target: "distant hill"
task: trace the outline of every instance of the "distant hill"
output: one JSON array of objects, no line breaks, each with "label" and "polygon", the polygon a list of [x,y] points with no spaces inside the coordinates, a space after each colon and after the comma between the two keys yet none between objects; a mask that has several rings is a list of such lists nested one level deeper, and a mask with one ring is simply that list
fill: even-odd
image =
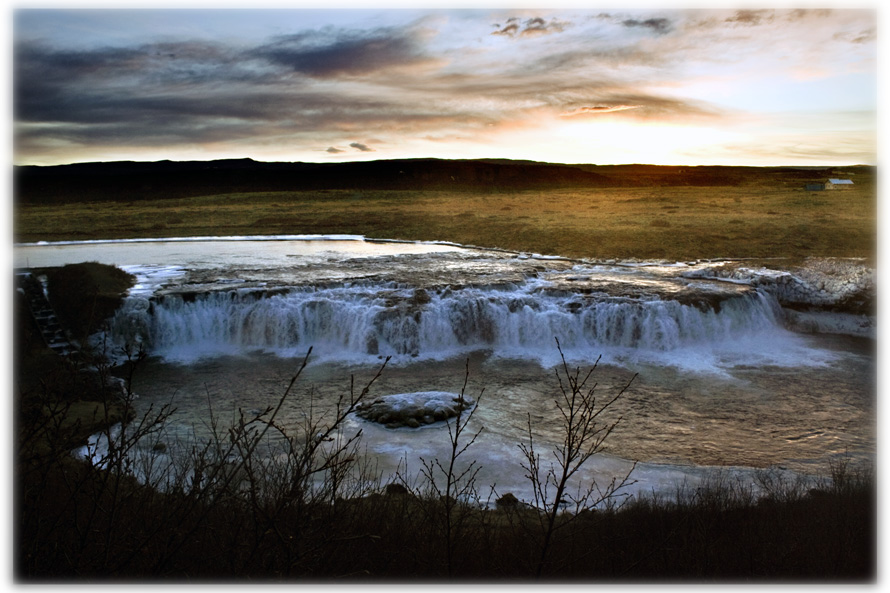
[{"label": "distant hill", "polygon": [[667,167],[648,165],[570,165],[499,159],[462,160],[411,159],[337,163],[261,162],[250,159],[229,159],[210,161],[106,162],[48,166],[15,166],[13,176],[15,200],[19,203],[53,203],[57,202],[181,198],[213,194],[264,191],[293,191],[326,189],[375,190],[515,191],[550,189],[682,185],[740,185],[763,179],[765,173],[793,182],[828,176],[832,170],[736,167]]},{"label": "distant hill", "polygon": [[421,159],[338,163],[260,162],[249,159],[238,160],[83,163],[48,167],[26,166],[14,168],[15,197],[20,203],[83,200],[140,199],[189,196],[250,191],[287,191],[323,189],[492,191],[574,187],[600,187],[620,184],[603,175],[564,165],[488,162],[484,161]]}]

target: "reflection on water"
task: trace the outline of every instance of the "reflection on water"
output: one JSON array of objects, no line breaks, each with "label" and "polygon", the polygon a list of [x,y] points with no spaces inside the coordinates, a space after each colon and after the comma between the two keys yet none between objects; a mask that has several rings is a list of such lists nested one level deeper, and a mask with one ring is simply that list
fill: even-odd
[{"label": "reflection on water", "polygon": [[291,266],[298,257],[307,265],[335,258],[459,251],[459,247],[447,244],[382,241],[369,241],[353,236],[284,236],[244,238],[234,237],[171,239],[45,243],[17,245],[14,250],[14,267],[46,267],[91,261],[120,266],[180,266],[194,268],[225,268],[241,262],[249,262],[251,266],[263,268],[278,268]]}]

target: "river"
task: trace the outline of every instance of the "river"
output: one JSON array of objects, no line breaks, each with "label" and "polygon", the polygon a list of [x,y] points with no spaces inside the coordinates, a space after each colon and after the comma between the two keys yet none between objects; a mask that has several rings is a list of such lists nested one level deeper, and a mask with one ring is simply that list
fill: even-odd
[{"label": "river", "polygon": [[[592,378],[603,402],[631,383],[604,419],[619,422],[607,441],[605,453],[590,460],[577,479],[605,483],[635,466],[627,493],[673,490],[682,482],[695,484],[715,471],[748,482],[764,467],[808,475],[825,473],[831,460],[871,461],[876,451],[875,340],[864,331],[823,331],[831,322],[801,328],[798,311],[781,306],[776,270],[760,270],[748,276],[717,274],[725,262],[590,262],[437,243],[375,241],[353,236],[329,236],[216,238],[18,245],[15,250],[16,267],[39,267],[92,260],[117,265],[136,275],[137,282],[107,333],[112,349],[137,345],[150,354],[133,379],[139,410],[169,402],[176,407],[165,438],[172,442],[209,436],[208,413],[231,419],[238,409],[261,410],[277,401],[310,347],[313,355],[281,413],[282,425],[295,431],[309,408],[319,415],[331,409],[338,396],[370,379],[387,357],[392,357],[370,396],[440,391],[458,393],[467,378],[467,394],[479,401],[469,430],[483,429],[468,454],[480,464],[479,483],[530,500],[518,444],[526,441],[530,421],[539,450],[547,452],[562,436],[555,404],[561,360],[557,340],[570,368],[588,369],[600,359]],[[447,456],[448,432],[443,421],[418,428],[391,428],[352,416],[342,426],[343,435],[362,431],[362,447],[385,480],[396,471],[415,475],[422,461]]]}]

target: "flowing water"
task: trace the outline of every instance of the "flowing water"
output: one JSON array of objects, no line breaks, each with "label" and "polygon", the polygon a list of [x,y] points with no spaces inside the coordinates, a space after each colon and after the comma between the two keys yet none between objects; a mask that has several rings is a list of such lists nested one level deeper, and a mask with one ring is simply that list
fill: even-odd
[{"label": "flowing water", "polygon": [[[329,412],[337,398],[371,379],[386,357],[392,358],[371,392],[372,396],[432,391],[460,392],[466,378],[468,395],[479,401],[470,429],[485,428],[470,451],[483,467],[479,481],[528,500],[518,444],[526,440],[529,422],[541,452],[560,440],[559,417],[555,408],[561,359],[556,339],[572,370],[600,361],[592,377],[602,402],[631,383],[605,419],[622,419],[607,441],[607,453],[592,460],[579,478],[601,482],[627,472],[636,460],[634,491],[671,488],[680,480],[698,480],[716,465],[747,478],[758,468],[777,466],[804,473],[825,472],[829,460],[842,456],[870,460],[876,451],[874,341],[863,337],[795,332],[786,328],[784,310],[769,292],[742,282],[719,281],[696,274],[704,264],[602,264],[433,243],[374,242],[358,237],[280,237],[274,239],[242,238],[17,246],[16,265],[44,266],[83,261],[114,263],[137,275],[138,283],[113,321],[108,337],[113,346],[139,345],[151,355],[136,373],[134,386],[141,409],[171,401],[177,410],[169,425],[169,440],[209,436],[209,413],[229,419],[240,409],[256,412],[276,403],[310,347],[309,364],[280,414],[284,426],[296,427],[310,410],[316,415]],[[344,435],[362,431],[362,444],[385,477],[406,464],[409,472],[418,470],[422,459],[445,458],[448,432],[441,422],[418,428],[390,428],[351,416],[343,427]]]}]

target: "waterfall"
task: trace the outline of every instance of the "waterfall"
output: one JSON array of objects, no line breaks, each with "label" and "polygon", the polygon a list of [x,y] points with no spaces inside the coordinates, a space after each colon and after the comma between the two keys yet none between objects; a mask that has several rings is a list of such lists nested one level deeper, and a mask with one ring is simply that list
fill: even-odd
[{"label": "waterfall", "polygon": [[149,353],[175,359],[259,351],[288,355],[304,352],[311,346],[320,357],[345,361],[391,356],[397,358],[440,358],[478,350],[491,350],[501,354],[536,358],[553,351],[556,337],[566,351],[601,351],[613,349],[632,349],[655,353],[728,342],[743,337],[782,329],[782,313],[774,298],[754,290],[716,298],[712,295],[697,302],[605,296],[541,290],[534,285],[427,289],[417,289],[394,286],[343,285],[272,291],[240,290],[128,298],[111,323],[110,337],[117,346],[141,344]]}]

